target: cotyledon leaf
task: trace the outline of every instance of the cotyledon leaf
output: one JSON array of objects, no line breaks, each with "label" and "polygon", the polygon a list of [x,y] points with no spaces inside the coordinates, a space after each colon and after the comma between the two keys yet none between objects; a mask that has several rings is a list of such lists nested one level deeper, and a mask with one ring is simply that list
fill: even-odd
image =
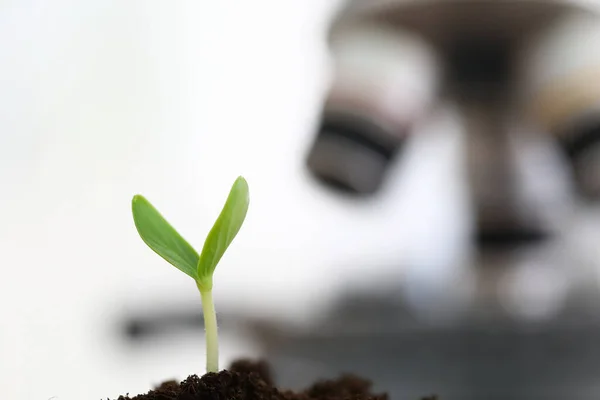
[{"label": "cotyledon leaf", "polygon": [[199,287],[209,291],[212,287],[212,275],[218,263],[227,249],[234,239],[239,231],[245,219],[249,204],[249,189],[246,180],[241,176],[236,179],[233,185],[223,208],[215,223],[209,233],[205,241],[197,266],[197,281]]},{"label": "cotyledon leaf", "polygon": [[156,253],[172,265],[196,280],[197,280],[197,268],[199,257],[198,253],[165,219],[148,200],[141,195],[135,195],[132,201],[132,211],[135,225],[138,232],[143,241]]}]

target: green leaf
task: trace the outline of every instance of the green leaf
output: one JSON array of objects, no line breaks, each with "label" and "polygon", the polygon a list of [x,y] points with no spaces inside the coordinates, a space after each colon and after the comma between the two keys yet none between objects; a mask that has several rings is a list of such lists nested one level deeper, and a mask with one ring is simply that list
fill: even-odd
[{"label": "green leaf", "polygon": [[197,278],[197,268],[199,256],[195,249],[174,229],[152,205],[147,199],[140,195],[135,195],[132,201],[132,212],[136,228],[143,241],[156,253],[172,265],[196,280]]},{"label": "green leaf", "polygon": [[249,204],[249,189],[246,180],[241,176],[236,179],[231,189],[225,204],[213,227],[210,231],[204,244],[197,267],[198,286],[205,290],[212,290],[212,275],[219,261],[240,230],[246,216]]}]

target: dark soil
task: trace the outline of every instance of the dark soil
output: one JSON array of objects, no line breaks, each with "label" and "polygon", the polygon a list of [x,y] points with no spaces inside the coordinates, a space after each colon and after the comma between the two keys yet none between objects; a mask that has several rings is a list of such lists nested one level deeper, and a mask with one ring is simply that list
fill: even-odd
[{"label": "dark soil", "polygon": [[[230,368],[217,373],[208,373],[201,377],[193,374],[180,383],[173,381],[167,381],[148,393],[132,397],[127,396],[121,396],[116,400],[389,400],[386,393],[371,393],[371,381],[349,374],[344,375],[334,380],[323,380],[315,383],[305,390],[298,392],[277,389],[273,384],[269,366],[263,361],[238,360],[232,364]],[[436,400],[436,397],[428,397],[421,400]]]}]

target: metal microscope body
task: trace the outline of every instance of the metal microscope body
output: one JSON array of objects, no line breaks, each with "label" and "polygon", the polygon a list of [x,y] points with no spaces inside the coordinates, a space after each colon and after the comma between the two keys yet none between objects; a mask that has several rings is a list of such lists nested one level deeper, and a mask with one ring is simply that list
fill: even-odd
[{"label": "metal microscope body", "polygon": [[[354,0],[345,3],[331,23],[328,39],[333,62],[332,81],[323,103],[320,126],[307,156],[307,166],[316,180],[354,196],[368,196],[378,192],[390,176],[390,167],[398,158],[419,122],[427,118],[440,103],[453,102],[462,117],[467,146],[468,177],[476,221],[474,240],[483,256],[501,254],[505,246],[512,248],[544,242],[557,236],[576,199],[593,200],[600,198],[600,18],[594,10],[578,4],[558,1],[440,0]],[[528,143],[540,143],[550,163],[537,161],[517,162],[524,154],[522,143],[527,136],[535,139]],[[488,264],[490,259],[507,261],[494,256],[481,263]]]}]

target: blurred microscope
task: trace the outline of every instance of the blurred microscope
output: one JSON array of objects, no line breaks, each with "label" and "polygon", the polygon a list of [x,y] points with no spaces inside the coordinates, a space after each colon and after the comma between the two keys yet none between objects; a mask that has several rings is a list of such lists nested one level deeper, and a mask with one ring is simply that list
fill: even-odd
[{"label": "blurred microscope", "polygon": [[[466,136],[468,177],[474,211],[473,247],[475,252],[471,273],[475,283],[471,295],[466,297],[460,314],[450,324],[434,325],[398,299],[393,287],[389,296],[381,293],[349,294],[322,323],[304,331],[277,326],[261,326],[259,337],[282,385],[290,387],[301,386],[321,376],[350,370],[371,377],[379,389],[388,390],[395,399],[410,399],[436,392],[445,400],[561,398],[587,399],[600,398],[600,300],[594,268],[583,268],[563,239],[575,210],[600,199],[600,20],[596,12],[579,5],[553,1],[413,0],[357,0],[346,3],[332,22],[328,41],[334,62],[333,80],[323,106],[320,125],[307,156],[307,166],[315,180],[348,196],[373,196],[382,190],[393,166],[420,124],[442,103],[453,103],[460,114]],[[430,306],[444,310],[444,301]]]}]

